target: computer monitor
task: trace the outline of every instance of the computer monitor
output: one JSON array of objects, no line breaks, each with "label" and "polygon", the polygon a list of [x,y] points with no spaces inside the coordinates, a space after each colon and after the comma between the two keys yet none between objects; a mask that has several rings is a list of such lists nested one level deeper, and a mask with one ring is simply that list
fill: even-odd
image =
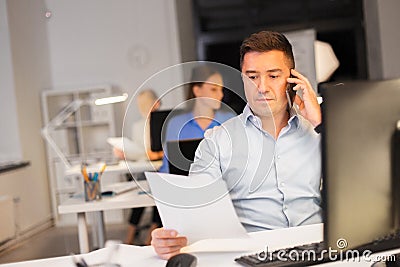
[{"label": "computer monitor", "polygon": [[384,81],[354,81],[337,84],[323,84],[320,89],[324,102],[322,107],[324,128],[322,137],[323,172],[324,240],[327,246],[337,249],[337,241],[342,238],[347,241],[347,249],[358,247],[399,229],[398,215],[399,211],[398,195],[400,192],[398,184],[399,177],[393,177],[396,173],[392,171],[393,136],[400,117],[400,79]]},{"label": "computer monitor", "polygon": [[163,135],[162,131],[164,126],[166,126],[168,116],[170,115],[171,111],[172,110],[161,110],[159,111],[154,111],[150,113],[150,140],[151,150],[157,152],[161,151],[163,150],[162,145]]},{"label": "computer monitor", "polygon": [[188,176],[191,163],[193,163],[195,155],[195,152],[198,146],[202,139],[190,139],[186,140],[167,141],[167,148],[168,154],[167,156],[169,168],[170,173],[173,174],[184,175]]}]

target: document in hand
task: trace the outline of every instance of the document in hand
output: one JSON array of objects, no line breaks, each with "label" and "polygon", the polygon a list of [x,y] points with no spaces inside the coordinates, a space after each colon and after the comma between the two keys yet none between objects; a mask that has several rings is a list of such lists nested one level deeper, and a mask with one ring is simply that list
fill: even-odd
[{"label": "document in hand", "polygon": [[177,230],[179,234],[188,237],[188,244],[204,239],[235,238],[247,238],[248,236],[245,229],[239,221],[233,206],[229,193],[223,180],[204,175],[183,176],[153,172],[146,172],[145,174],[160,215],[164,228],[173,229]]},{"label": "document in hand", "polygon": [[124,150],[124,145],[127,146],[134,146],[135,144],[129,139],[125,137],[108,137],[107,140],[108,143],[114,147],[122,151]]},{"label": "document in hand", "polygon": [[147,159],[146,155],[145,146],[139,142],[135,142],[125,137],[110,137],[106,139],[108,143],[119,150],[124,151],[125,155],[128,160],[136,160]]}]

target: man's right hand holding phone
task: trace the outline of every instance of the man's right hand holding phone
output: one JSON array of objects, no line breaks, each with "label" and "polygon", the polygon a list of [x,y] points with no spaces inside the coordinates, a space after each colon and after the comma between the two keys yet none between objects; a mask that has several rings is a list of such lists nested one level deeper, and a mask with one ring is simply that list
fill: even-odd
[{"label": "man's right hand holding phone", "polygon": [[302,98],[298,95],[295,96],[294,102],[298,105],[299,113],[311,123],[315,127],[321,124],[322,120],[321,109],[318,103],[316,94],[307,78],[294,69],[291,69],[291,77],[287,78],[287,82],[290,83],[296,84],[292,89],[296,91],[301,90],[302,92]]},{"label": "man's right hand holding phone", "polygon": [[187,238],[183,236],[179,236],[176,230],[160,228],[156,228],[158,229],[153,230],[151,234],[152,238],[151,244],[159,257],[166,260],[175,255],[180,253],[180,249],[187,245]]}]

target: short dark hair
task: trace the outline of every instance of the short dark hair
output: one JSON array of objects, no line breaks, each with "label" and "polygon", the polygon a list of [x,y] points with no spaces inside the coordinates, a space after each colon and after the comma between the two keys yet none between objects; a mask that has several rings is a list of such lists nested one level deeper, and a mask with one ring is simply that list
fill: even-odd
[{"label": "short dark hair", "polygon": [[188,88],[189,86],[188,91],[187,100],[191,99],[196,97],[195,96],[193,90],[194,86],[200,86],[204,84],[212,75],[216,74],[220,74],[217,69],[216,69],[212,66],[208,64],[203,64],[197,66],[192,69],[191,79]]},{"label": "short dark hair", "polygon": [[240,66],[242,69],[243,60],[246,53],[254,51],[255,52],[266,52],[274,50],[282,51],[286,57],[288,61],[290,69],[295,68],[294,56],[293,55],[292,46],[286,37],[282,34],[278,32],[268,31],[260,31],[260,32],[252,34],[243,41],[240,50]]}]

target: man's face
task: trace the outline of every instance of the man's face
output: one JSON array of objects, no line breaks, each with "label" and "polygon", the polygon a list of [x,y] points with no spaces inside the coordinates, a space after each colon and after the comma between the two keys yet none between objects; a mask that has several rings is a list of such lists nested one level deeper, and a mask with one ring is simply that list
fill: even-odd
[{"label": "man's face", "polygon": [[290,70],[287,59],[282,51],[273,50],[266,52],[249,52],[245,54],[242,66],[242,71],[245,93],[248,103],[254,114],[262,118],[279,115],[287,111],[287,98],[286,93],[287,83],[287,79],[290,75]]}]

